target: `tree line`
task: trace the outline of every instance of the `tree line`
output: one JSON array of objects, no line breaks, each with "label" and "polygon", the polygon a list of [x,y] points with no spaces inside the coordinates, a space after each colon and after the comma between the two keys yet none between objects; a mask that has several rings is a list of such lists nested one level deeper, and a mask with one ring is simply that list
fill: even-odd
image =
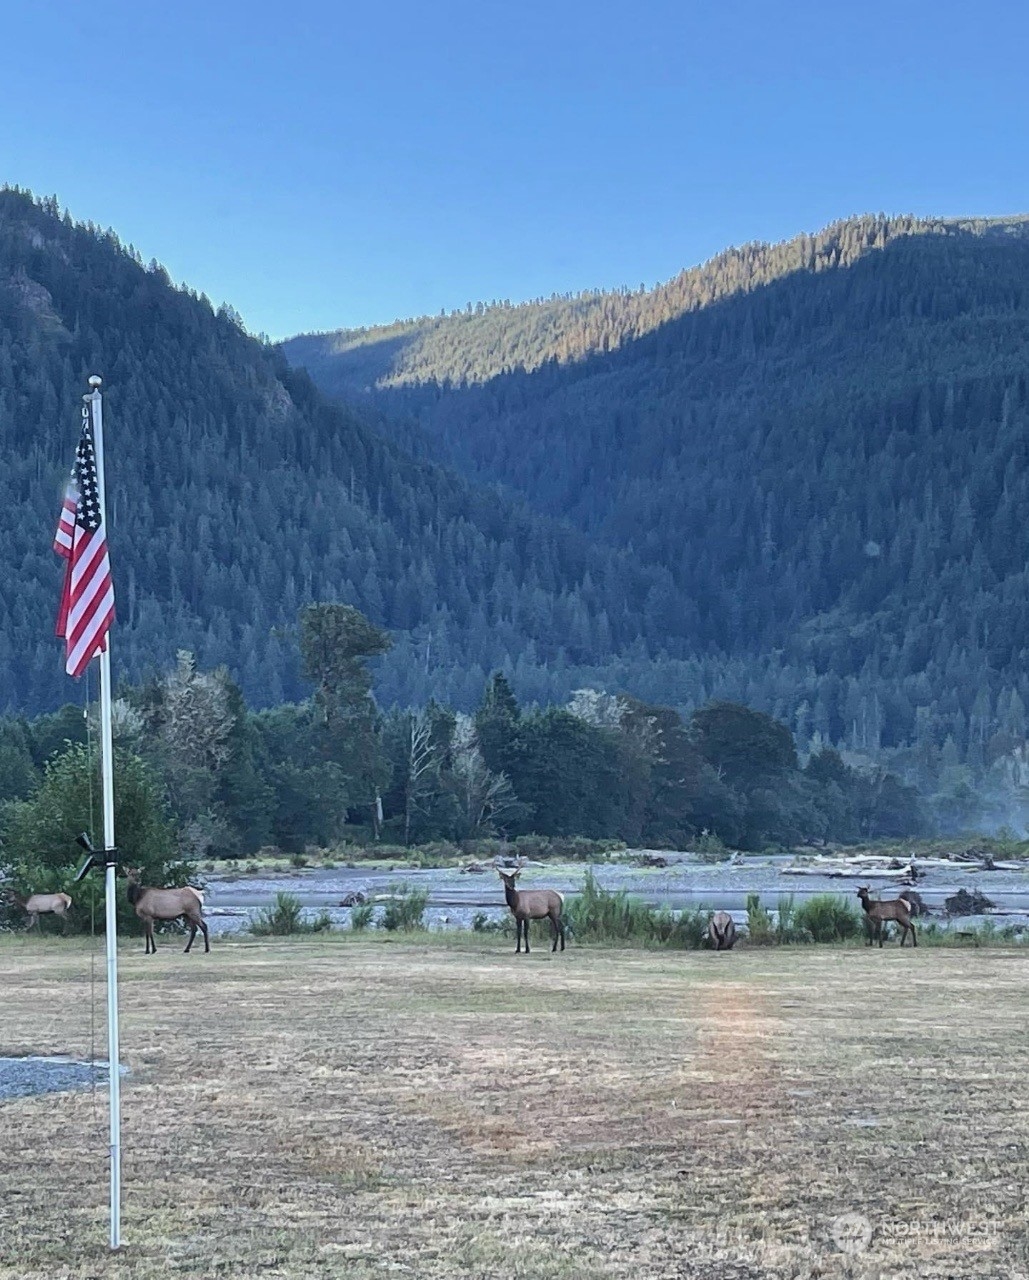
[{"label": "tree line", "polygon": [[[489,677],[473,715],[433,702],[417,710],[381,712],[374,699],[369,664],[389,648],[389,636],[349,605],[321,604],[306,607],[299,616],[299,664],[312,691],[303,701],[252,711],[225,668],[203,671],[188,651],[161,677],[120,688],[112,708],[117,756],[118,842],[124,857],[165,878],[202,859],[248,856],[268,847],[295,853],[353,842],[410,844],[528,835],[620,840],[637,846],[688,847],[699,841],[752,850],[817,841],[902,837],[926,831],[926,813],[915,790],[881,768],[856,770],[828,746],[801,763],[789,728],[764,713],[733,703],[712,703],[685,720],[673,709],[586,688],[561,706],[523,707],[502,672]],[[95,706],[67,707],[40,717],[0,719],[0,789],[3,856],[19,881],[38,890],[65,887],[78,853],[73,837],[98,821],[100,795]]]}]

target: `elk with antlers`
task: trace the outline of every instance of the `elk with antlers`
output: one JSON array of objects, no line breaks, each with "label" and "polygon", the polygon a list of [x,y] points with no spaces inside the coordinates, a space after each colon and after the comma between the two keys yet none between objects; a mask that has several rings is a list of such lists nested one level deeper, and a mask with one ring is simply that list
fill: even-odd
[{"label": "elk with antlers", "polygon": [[561,950],[565,950],[565,928],[562,917],[564,898],[560,892],[548,889],[528,890],[517,890],[514,882],[523,869],[521,865],[509,872],[496,868],[504,886],[506,902],[516,921],[516,954],[520,953],[523,933],[525,942],[525,952],[529,955],[529,924],[531,920],[549,918],[553,937],[552,952],[556,952],[559,939]]},{"label": "elk with antlers", "polygon": [[188,921],[191,931],[184,953],[189,953],[198,929],[202,931],[205,942],[205,953],[210,951],[208,928],[202,916],[203,892],[189,885],[182,888],[168,889],[145,887],[141,884],[141,872],[137,869],[127,869],[128,888],[127,895],[137,914],[143,923],[146,943],[145,954],[156,954],[156,944],[154,938],[154,921],[171,921],[184,918]]},{"label": "elk with antlers", "polygon": [[28,899],[24,898],[12,889],[6,889],[3,894],[14,904],[27,914],[29,918],[27,929],[39,926],[39,915],[44,914],[53,914],[62,920],[62,927],[67,933],[67,923],[66,914],[72,906],[72,899],[66,893],[32,894]]},{"label": "elk with antlers", "polygon": [[896,921],[902,929],[900,944],[903,947],[908,931],[911,933],[913,945],[917,947],[917,936],[915,928],[911,921],[911,908],[909,902],[903,897],[886,901],[871,900],[868,887],[861,887],[856,891],[872,931],[869,942],[877,938],[879,947],[883,947],[883,924],[888,921]]}]

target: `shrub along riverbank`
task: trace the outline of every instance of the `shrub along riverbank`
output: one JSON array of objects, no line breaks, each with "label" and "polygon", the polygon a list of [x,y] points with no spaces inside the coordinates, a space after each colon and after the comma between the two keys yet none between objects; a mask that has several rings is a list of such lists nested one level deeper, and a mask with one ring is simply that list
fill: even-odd
[{"label": "shrub along riverbank", "polygon": [[[568,942],[577,945],[680,950],[709,948],[707,909],[697,908],[678,911],[650,905],[624,891],[605,890],[588,870],[581,892],[567,897],[564,914]],[[747,896],[747,922],[741,926],[738,946],[864,945],[869,938],[863,915],[847,898],[833,894],[816,895],[797,905],[792,895],[779,896],[774,912],[765,907],[758,893]],[[428,902],[428,891],[403,884],[388,901],[381,904],[364,903],[352,909],[347,932],[420,934],[440,940],[514,934],[513,919],[508,913],[496,919],[477,912],[470,930],[451,927],[429,930],[423,918]],[[920,945],[936,946],[1012,945],[1029,941],[1025,928],[1017,925],[999,926],[992,920],[958,930],[921,918],[917,924]],[[274,904],[259,913],[249,931],[260,936],[330,932],[332,925],[326,912],[309,919],[295,894],[278,893]],[[547,932],[546,922],[537,923],[534,930],[541,942]]]}]

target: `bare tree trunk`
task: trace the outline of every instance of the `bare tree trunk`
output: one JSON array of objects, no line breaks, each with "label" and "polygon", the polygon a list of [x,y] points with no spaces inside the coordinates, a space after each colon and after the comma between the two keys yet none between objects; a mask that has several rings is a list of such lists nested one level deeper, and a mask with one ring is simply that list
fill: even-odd
[{"label": "bare tree trunk", "polygon": [[436,763],[436,751],[431,739],[431,725],[428,717],[424,713],[410,718],[408,764],[408,772],[405,790],[404,841],[405,845],[409,845],[414,811],[417,806],[417,799],[420,784],[425,776],[431,772]]}]

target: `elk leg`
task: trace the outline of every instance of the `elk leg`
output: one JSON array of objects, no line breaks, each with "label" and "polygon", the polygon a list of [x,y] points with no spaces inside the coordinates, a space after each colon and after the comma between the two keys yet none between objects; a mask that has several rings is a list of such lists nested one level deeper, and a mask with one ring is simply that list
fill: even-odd
[{"label": "elk leg", "polygon": [[516,918],[516,954],[520,954],[521,950],[522,922],[517,916]]},{"label": "elk leg", "polygon": [[189,922],[191,930],[189,940],[185,948],[184,953],[188,954],[195,938],[197,931],[197,923],[190,918]]},{"label": "elk leg", "polygon": [[208,927],[203,919],[198,920],[199,927],[203,933],[205,944],[205,953],[209,953],[210,951]]},{"label": "elk leg", "polygon": [[529,939],[529,930],[530,920],[527,916],[523,921],[523,925],[525,944],[525,953],[530,954]]},{"label": "elk leg", "polygon": [[912,942],[913,946],[917,947],[917,934],[915,928],[913,924],[909,925],[912,937]]}]

